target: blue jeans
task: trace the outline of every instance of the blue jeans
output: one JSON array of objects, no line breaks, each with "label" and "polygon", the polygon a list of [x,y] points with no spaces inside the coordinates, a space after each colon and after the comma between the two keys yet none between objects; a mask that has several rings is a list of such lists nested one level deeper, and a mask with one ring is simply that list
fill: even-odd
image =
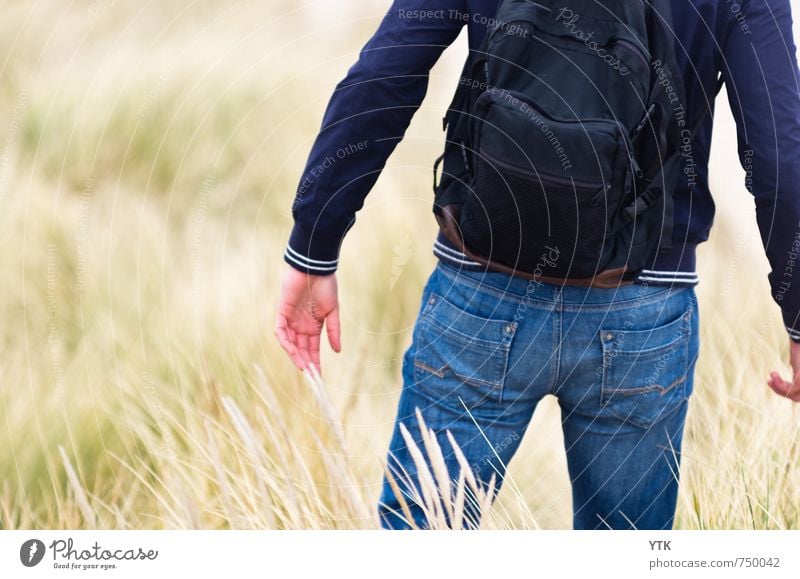
[{"label": "blue jeans", "polygon": [[[558,398],[572,489],[573,523],[575,529],[671,529],[675,515],[682,436],[699,345],[697,304],[694,289],[635,285],[612,289],[581,288],[544,284],[493,272],[468,272],[440,262],[426,283],[411,345],[403,355],[403,386],[387,460],[392,482],[385,475],[378,508],[381,525],[387,529],[410,529],[409,514],[417,528],[429,528],[420,480],[440,481],[442,469],[424,475],[399,426],[403,423],[429,468],[432,463],[414,413],[418,410],[435,437],[453,489],[464,469],[447,437],[448,431],[461,450],[479,486],[490,500],[503,483],[506,467],[520,444],[538,402],[549,393]],[[482,508],[473,493],[466,492],[463,527],[476,527]],[[496,480],[493,493],[488,489],[493,474]],[[393,486],[406,498],[399,502]],[[446,521],[455,525],[444,508]]]}]

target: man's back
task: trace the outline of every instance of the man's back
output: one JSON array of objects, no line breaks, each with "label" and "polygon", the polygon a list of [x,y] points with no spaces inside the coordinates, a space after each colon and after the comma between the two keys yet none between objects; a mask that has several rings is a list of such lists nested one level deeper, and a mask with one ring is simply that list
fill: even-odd
[{"label": "man's back", "polygon": [[[322,129],[314,145],[293,206],[295,225],[286,253],[286,261],[301,272],[322,274],[333,273],[338,265],[339,248],[365,198],[424,97],[430,68],[466,24],[471,48],[476,50],[495,14],[498,0],[397,0],[375,34],[365,46],[358,61],[339,84],[327,110]],[[740,160],[748,172],[748,185],[755,197],[758,221],[772,269],[772,294],[783,310],[783,319],[791,337],[800,342],[800,291],[783,273],[792,269],[787,256],[800,222],[800,198],[794,188],[800,181],[800,104],[789,0],[730,2],[715,0],[674,0],[673,5],[677,57],[684,76],[688,115],[693,120],[713,105],[714,90],[719,73],[724,80],[738,128]],[[696,285],[695,247],[707,239],[714,217],[714,204],[708,185],[708,162],[713,118],[710,114],[694,140],[685,139],[683,172],[676,193],[672,252],[657,257],[639,279],[648,284]],[[480,268],[440,234],[433,251],[440,259],[468,269]],[[368,142],[361,150],[338,160],[334,170],[318,171],[343,143]]]},{"label": "man's back", "polygon": [[[419,412],[433,433],[452,433],[452,438],[438,441],[442,449],[458,444],[469,467],[475,497],[496,492],[538,402],[547,394],[558,397],[573,493],[575,528],[669,528],[673,523],[682,437],[699,345],[695,260],[695,245],[706,240],[715,215],[707,170],[713,115],[709,115],[694,140],[687,129],[683,146],[683,173],[675,194],[675,219],[671,253],[658,255],[632,286],[604,289],[526,283],[521,278],[485,269],[439,235],[433,249],[441,261],[426,283],[413,337],[402,363],[403,387],[386,463],[395,480],[385,477],[379,511],[385,528],[431,525],[431,505],[419,498],[417,449],[427,446],[414,424]],[[293,206],[295,225],[284,257],[292,267],[286,277],[276,333],[299,368],[319,364],[319,335],[325,323],[333,349],[340,350],[336,277],[340,245],[370,189],[425,96],[429,71],[443,51],[467,25],[471,50],[477,49],[498,7],[498,0],[397,0],[331,99]],[[800,241],[800,119],[800,98],[789,0],[745,0],[739,4],[722,0],[673,0],[675,43],[686,90],[688,127],[712,106],[718,75],[724,80],[738,129],[740,161],[748,172],[747,184],[755,199],[757,220],[772,269],[770,283],[790,337],[794,380],[800,382],[800,287],[793,282],[794,260]],[[779,394],[800,401],[800,391],[774,372],[768,384]],[[443,459],[454,483],[465,466],[448,449]],[[479,523],[481,504],[470,504],[467,523]],[[336,151],[356,142],[347,155],[337,156]]]}]

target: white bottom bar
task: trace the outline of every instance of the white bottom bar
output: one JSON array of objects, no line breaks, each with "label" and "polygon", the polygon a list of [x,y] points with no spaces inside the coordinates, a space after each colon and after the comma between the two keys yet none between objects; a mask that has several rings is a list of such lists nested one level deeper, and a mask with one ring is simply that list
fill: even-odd
[{"label": "white bottom bar", "polygon": [[[628,578],[659,577],[800,577],[797,546],[800,533],[793,531],[683,531],[675,532],[621,531],[609,532],[529,531],[461,532],[307,531],[0,531],[0,577],[74,577],[87,575],[118,578],[191,577],[318,577],[377,578],[482,577],[487,578],[564,576]],[[41,561],[31,568],[22,563],[37,559]]]}]

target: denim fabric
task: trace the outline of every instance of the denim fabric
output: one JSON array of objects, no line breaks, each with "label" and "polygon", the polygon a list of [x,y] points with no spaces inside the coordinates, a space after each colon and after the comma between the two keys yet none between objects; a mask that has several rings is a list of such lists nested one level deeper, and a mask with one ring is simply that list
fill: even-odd
[{"label": "denim fabric", "polygon": [[[414,486],[420,492],[417,468],[399,427],[403,422],[420,449],[425,448],[415,414],[418,407],[429,429],[434,430],[452,482],[457,480],[461,469],[446,435],[448,430],[458,444],[480,484],[486,485],[494,473],[499,491],[507,466],[522,439],[537,404],[546,394],[558,397],[573,495],[574,529],[671,529],[676,505],[682,435],[699,344],[695,289],[639,285],[610,289],[563,287],[528,281],[495,272],[462,271],[440,262],[426,283],[411,345],[405,352],[402,371],[404,384],[386,463],[404,495]],[[382,526],[390,530],[410,527],[389,482],[385,476],[378,509]],[[465,526],[480,519],[480,508],[467,497]],[[428,527],[423,510],[412,502],[408,504],[417,527]]]}]

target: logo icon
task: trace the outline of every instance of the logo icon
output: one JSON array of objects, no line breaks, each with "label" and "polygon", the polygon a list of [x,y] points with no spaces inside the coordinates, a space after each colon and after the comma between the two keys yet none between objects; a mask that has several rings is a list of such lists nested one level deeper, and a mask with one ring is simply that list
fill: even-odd
[{"label": "logo icon", "polygon": [[27,567],[33,567],[40,563],[45,554],[45,546],[43,542],[37,539],[30,539],[23,543],[20,549],[20,559],[23,565]]}]

